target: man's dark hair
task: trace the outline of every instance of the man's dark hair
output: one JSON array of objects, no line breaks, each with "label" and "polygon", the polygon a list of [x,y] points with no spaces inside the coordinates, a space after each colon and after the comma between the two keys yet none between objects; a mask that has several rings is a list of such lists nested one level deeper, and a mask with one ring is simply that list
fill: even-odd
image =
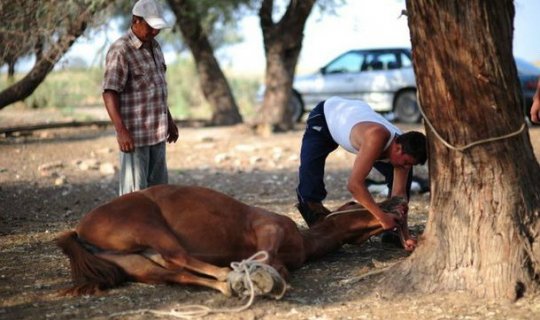
[{"label": "man's dark hair", "polygon": [[400,144],[403,148],[403,152],[412,156],[416,160],[418,164],[424,164],[427,159],[427,150],[426,137],[423,133],[415,131],[410,131],[400,135],[396,138],[396,142]]}]

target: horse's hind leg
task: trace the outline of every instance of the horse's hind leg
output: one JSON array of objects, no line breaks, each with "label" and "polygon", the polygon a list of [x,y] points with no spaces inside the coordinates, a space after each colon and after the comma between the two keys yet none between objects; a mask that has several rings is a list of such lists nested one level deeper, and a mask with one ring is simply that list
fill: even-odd
[{"label": "horse's hind leg", "polygon": [[[147,257],[167,269],[176,270],[183,268],[204,275],[216,278],[217,280],[222,281],[226,280],[231,269],[226,267],[219,267],[199,260],[190,256],[188,252],[180,245],[175,235],[162,228],[151,229],[150,227],[145,230],[145,239],[147,239],[148,243],[144,243],[144,245],[153,249],[159,254],[159,256],[155,254]],[[151,253],[151,250],[146,251]]]},{"label": "horse's hind leg", "polygon": [[105,253],[101,253],[97,256],[114,263],[119,266],[131,277],[138,282],[159,284],[164,283],[173,283],[195,285],[212,288],[219,291],[225,295],[230,296],[232,292],[228,283],[224,281],[220,281],[198,276],[184,270],[172,270],[164,268],[142,256],[137,254],[130,254],[124,255]]}]

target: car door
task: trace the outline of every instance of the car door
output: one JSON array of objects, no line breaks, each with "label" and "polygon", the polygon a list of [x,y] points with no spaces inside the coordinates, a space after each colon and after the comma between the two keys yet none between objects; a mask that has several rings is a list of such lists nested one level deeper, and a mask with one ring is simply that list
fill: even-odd
[{"label": "car door", "polygon": [[340,96],[346,98],[363,100],[370,104],[373,109],[380,112],[389,112],[393,110],[393,104],[395,93],[404,88],[410,88],[415,89],[415,80],[411,62],[407,53],[402,49],[374,49],[370,50],[351,50],[339,56],[324,67],[317,73],[312,75],[296,77],[294,83],[294,89],[301,95],[305,105],[311,106],[332,96]]},{"label": "car door", "polygon": [[353,97],[357,86],[356,79],[363,62],[364,56],[361,52],[355,51],[349,51],[338,57],[322,68],[317,74],[306,77],[298,77],[295,81],[295,88],[301,93],[306,104],[315,103],[335,95],[345,97]]},{"label": "car door", "polygon": [[405,57],[401,51],[397,49],[388,49],[386,50],[375,50],[366,52],[364,62],[356,82],[357,86],[357,98],[364,100],[375,110],[381,112],[389,112],[393,110],[393,102],[397,92],[406,88],[415,88],[415,84],[414,73],[411,64],[403,60]]}]

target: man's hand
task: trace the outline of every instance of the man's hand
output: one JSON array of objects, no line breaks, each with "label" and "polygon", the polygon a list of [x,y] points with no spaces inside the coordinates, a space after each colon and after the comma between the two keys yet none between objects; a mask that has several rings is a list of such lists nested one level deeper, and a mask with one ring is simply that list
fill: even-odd
[{"label": "man's hand", "polygon": [[168,126],[168,131],[167,142],[170,143],[176,142],[178,140],[179,134],[178,129],[174,121],[169,121]]},{"label": "man's hand", "polygon": [[406,239],[403,244],[405,250],[409,252],[413,252],[417,245],[417,240],[413,238],[409,238],[411,239]]},{"label": "man's hand", "polygon": [[129,153],[133,152],[134,148],[135,148],[133,138],[131,134],[127,129],[124,128],[117,131],[117,139],[119,147],[122,152]]},{"label": "man's hand", "polygon": [[116,131],[118,144],[121,151],[126,153],[130,153],[135,149],[133,137],[129,131],[125,126],[123,122],[120,110],[120,102],[119,93],[113,90],[105,90],[102,95],[108,113],[114,126]]},{"label": "man's hand", "polygon": [[[540,88],[537,93],[539,96],[539,97],[535,99],[533,103],[530,111],[531,121],[536,123],[540,123]],[[539,82],[540,84],[540,79]]]},{"label": "man's hand", "polygon": [[535,93],[533,97],[533,103],[531,107],[530,114],[532,122],[539,123],[540,123],[540,78],[537,83],[537,88]]},{"label": "man's hand", "polygon": [[392,214],[384,213],[384,215],[378,218],[379,222],[380,222],[383,229],[386,230],[392,230],[397,227],[399,222],[401,222],[401,218]]}]

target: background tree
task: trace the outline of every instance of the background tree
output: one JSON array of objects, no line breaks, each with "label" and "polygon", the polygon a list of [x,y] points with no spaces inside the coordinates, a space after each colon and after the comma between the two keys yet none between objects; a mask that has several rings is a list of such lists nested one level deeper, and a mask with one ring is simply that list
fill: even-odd
[{"label": "background tree", "polygon": [[302,46],[304,28],[307,19],[311,12],[316,0],[290,1],[282,17],[276,23],[273,18],[274,6],[274,0],[262,0],[259,11],[260,24],[263,35],[264,47],[266,62],[264,98],[260,115],[259,124],[266,131],[281,131],[293,129],[293,121],[291,111],[287,108],[292,92],[292,84],[296,67]]},{"label": "background tree", "polygon": [[53,69],[55,64],[69,49],[78,37],[82,35],[95,14],[106,6],[108,1],[102,0],[81,0],[68,2],[59,0],[35,1],[13,0],[0,3],[0,18],[3,22],[0,32],[0,39],[2,43],[1,57],[0,61],[14,67],[15,63],[19,58],[30,55],[35,55],[35,63],[31,70],[20,80],[14,83],[0,92],[0,110],[10,104],[24,99],[33,93],[38,86]]},{"label": "background tree", "polygon": [[[190,49],[194,59],[199,76],[200,86],[207,100],[213,109],[211,123],[218,125],[230,125],[242,122],[242,118],[228,82],[215,56],[213,47],[210,41],[211,29],[209,26],[215,26],[217,23],[216,19],[219,15],[214,14],[219,12],[224,16],[228,13],[232,13],[233,9],[239,7],[244,1],[214,1],[198,0],[194,1],[190,0],[168,0],[168,4],[177,17],[176,24],[180,30],[184,40]],[[203,24],[205,20],[210,22]]]},{"label": "background tree", "polygon": [[0,18],[4,21],[10,22],[3,25],[0,29],[0,43],[2,43],[2,49],[0,53],[0,66],[5,64],[8,66],[7,77],[10,82],[14,81],[15,68],[16,62],[35,50],[32,50],[40,45],[39,37],[31,37],[26,41],[19,41],[22,37],[26,38],[24,32],[36,27],[36,21],[32,14],[17,14],[31,9],[29,5],[26,1],[18,0],[14,1],[4,2],[0,3]]},{"label": "background tree", "polygon": [[[517,299],[527,293],[537,291],[539,286],[540,270],[540,169],[533,152],[521,105],[518,80],[512,49],[514,5],[512,0],[489,1],[479,0],[407,0],[408,19],[413,49],[413,57],[420,101],[425,111],[428,135],[430,154],[429,164],[432,184],[431,204],[429,218],[419,246],[412,256],[395,269],[388,282],[403,292],[409,292],[412,288],[426,292],[464,290],[481,297]],[[455,147],[464,146],[477,141],[487,142],[460,149]],[[452,147],[446,146],[442,139],[446,140]],[[493,141],[487,141],[495,137],[502,137]]]}]

